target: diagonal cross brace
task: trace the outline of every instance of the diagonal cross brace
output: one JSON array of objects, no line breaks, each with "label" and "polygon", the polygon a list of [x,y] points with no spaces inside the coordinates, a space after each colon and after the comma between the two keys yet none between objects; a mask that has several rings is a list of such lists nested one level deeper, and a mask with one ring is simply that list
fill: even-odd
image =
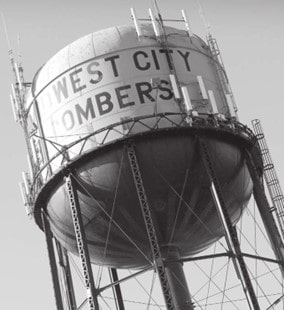
[{"label": "diagonal cross brace", "polygon": [[199,138],[200,151],[203,162],[204,167],[210,181],[210,190],[220,219],[224,228],[226,241],[229,248],[232,252],[236,258],[234,262],[234,266],[237,274],[242,284],[250,309],[259,310],[260,309],[248,271],[243,257],[238,239],[236,230],[231,221],[224,199],[221,188],[212,163],[206,141],[201,138]]}]

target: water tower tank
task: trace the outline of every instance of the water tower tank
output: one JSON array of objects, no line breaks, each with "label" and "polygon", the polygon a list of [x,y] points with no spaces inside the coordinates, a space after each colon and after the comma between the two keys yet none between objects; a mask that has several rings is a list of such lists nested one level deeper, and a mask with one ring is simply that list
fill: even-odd
[{"label": "water tower tank", "polygon": [[[246,138],[235,134],[233,129],[226,122],[231,116],[218,76],[218,70],[224,70],[214,60],[206,43],[197,36],[188,37],[185,31],[166,26],[167,46],[163,46],[156,38],[152,26],[144,25],[142,29],[143,37],[138,39],[134,26],[114,27],[88,35],[67,46],[46,63],[38,73],[33,84],[32,100],[36,98],[37,105],[32,105],[30,115],[44,139],[40,141],[33,137],[32,143],[43,155],[37,160],[42,163],[42,188],[37,197],[35,208],[35,217],[38,224],[42,228],[40,213],[43,208],[49,219],[53,234],[69,251],[76,252],[77,246],[64,178],[67,170],[72,172],[77,180],[80,205],[91,259],[95,263],[119,268],[140,267],[147,265],[151,259],[151,251],[126,149],[129,142],[134,144],[142,178],[149,202],[161,250],[171,247],[177,248],[181,258],[187,258],[205,249],[224,234],[209,188],[209,181],[203,166],[198,144],[200,136],[206,141],[232,222],[237,222],[252,193],[252,184],[244,159],[244,145],[248,142]],[[186,90],[200,126],[192,126],[186,115],[184,95]],[[213,125],[216,109],[221,117],[223,128]]]}]

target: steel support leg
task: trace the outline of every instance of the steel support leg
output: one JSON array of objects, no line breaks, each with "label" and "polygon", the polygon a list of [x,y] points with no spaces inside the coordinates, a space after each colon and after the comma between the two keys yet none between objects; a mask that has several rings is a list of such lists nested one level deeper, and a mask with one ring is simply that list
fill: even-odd
[{"label": "steel support leg", "polygon": [[[138,163],[134,146],[132,142],[127,143],[127,149],[130,165],[132,172],[137,193],[143,216],[150,245],[155,269],[157,271],[160,281],[167,309],[170,310],[178,309],[174,303],[174,301],[168,279],[161,253],[154,226],[149,204],[143,183]],[[194,310],[190,301],[187,308],[182,308],[189,310]]]},{"label": "steel support leg", "polygon": [[73,283],[71,271],[69,261],[67,250],[64,248],[62,246],[57,240],[56,243],[59,260],[59,264],[61,268],[63,275],[66,293],[68,305],[68,309],[72,310],[76,310],[77,309]]},{"label": "steel support leg", "polygon": [[77,242],[78,252],[81,262],[84,279],[87,292],[87,296],[90,310],[98,310],[99,308],[97,297],[96,289],[94,283],[93,274],[91,266],[88,248],[80,207],[74,177],[69,173],[65,178],[66,185],[66,189],[68,194],[69,200],[73,221],[76,238]]},{"label": "steel support leg", "polygon": [[253,286],[243,257],[238,239],[236,230],[232,223],[226,207],[221,188],[217,179],[207,146],[206,141],[200,139],[200,150],[204,166],[210,181],[210,190],[220,219],[225,231],[225,236],[226,240],[229,250],[233,253],[234,261],[234,265],[238,276],[241,281],[250,309],[260,310],[257,298],[255,294]]},{"label": "steel support leg", "polygon": [[172,293],[173,301],[176,309],[180,310],[184,310],[193,309],[193,305],[187,284],[182,264],[179,260],[180,260],[180,255],[178,249],[175,247],[167,247],[162,249],[162,256],[164,252],[168,260],[165,263],[165,270],[170,288]]},{"label": "steel support leg", "polygon": [[53,285],[56,303],[57,310],[64,310],[61,291],[60,287],[58,271],[55,254],[53,240],[53,235],[51,231],[49,221],[43,211],[41,215],[42,217],[43,229],[44,229],[47,247],[50,266]]},{"label": "steel support leg", "polygon": [[265,190],[263,185],[260,180],[260,177],[255,166],[253,159],[250,153],[248,151],[246,160],[247,164],[253,183],[253,192],[256,203],[258,207],[259,211],[261,217],[271,244],[273,250],[276,258],[280,261],[280,267],[283,277],[284,275],[284,246],[280,234],[273,216],[271,210],[269,203],[265,194]]},{"label": "steel support leg", "polygon": [[[117,310],[125,310],[125,309],[124,305],[121,291],[119,282],[118,284],[113,285],[113,290],[116,303],[116,306]],[[118,282],[119,279],[118,278],[117,270],[114,268],[109,268],[109,272],[111,281],[113,283]]]}]

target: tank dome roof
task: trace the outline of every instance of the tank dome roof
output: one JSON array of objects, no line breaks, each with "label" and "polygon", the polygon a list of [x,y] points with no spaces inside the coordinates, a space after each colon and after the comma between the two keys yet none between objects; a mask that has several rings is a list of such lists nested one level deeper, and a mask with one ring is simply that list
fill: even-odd
[{"label": "tank dome roof", "polygon": [[[160,45],[155,36],[152,25],[148,24],[142,24],[141,26],[143,37],[139,40],[134,26],[130,25],[125,25],[112,27],[91,33],[80,38],[71,43],[62,49],[51,58],[40,70],[36,78],[36,89],[40,90],[44,86],[61,74],[66,71],[93,58],[105,55],[118,51],[135,48],[151,46],[160,46]],[[190,42],[186,31],[170,27],[165,27],[169,46],[175,46],[189,48],[193,45],[197,49],[203,49],[207,47],[203,40],[196,36],[194,36]]]}]

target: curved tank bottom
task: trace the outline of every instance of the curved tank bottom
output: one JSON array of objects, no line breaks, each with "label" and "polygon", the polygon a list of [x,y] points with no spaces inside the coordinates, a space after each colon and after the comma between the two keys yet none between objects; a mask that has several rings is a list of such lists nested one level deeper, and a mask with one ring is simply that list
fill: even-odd
[{"label": "curved tank bottom", "polygon": [[[187,258],[202,251],[223,235],[223,230],[216,211],[209,188],[209,182],[204,169],[198,147],[198,141],[194,133],[184,132],[159,132],[159,134],[134,138],[137,156],[160,247],[176,246],[179,250],[181,258]],[[120,268],[138,268],[148,265],[151,259],[151,252],[143,218],[134,183],[125,143],[121,142],[114,145],[110,148],[99,152],[94,152],[92,158],[85,161],[74,172],[76,180],[79,199],[91,259],[92,263]],[[244,159],[244,155],[241,148],[232,136],[232,141],[224,141],[217,136],[207,135],[206,140],[223,193],[224,198],[232,221],[237,222],[252,193],[252,183]],[[77,249],[67,192],[63,180],[51,194],[47,206],[47,210],[52,230],[57,239],[70,251],[76,253]]]}]

